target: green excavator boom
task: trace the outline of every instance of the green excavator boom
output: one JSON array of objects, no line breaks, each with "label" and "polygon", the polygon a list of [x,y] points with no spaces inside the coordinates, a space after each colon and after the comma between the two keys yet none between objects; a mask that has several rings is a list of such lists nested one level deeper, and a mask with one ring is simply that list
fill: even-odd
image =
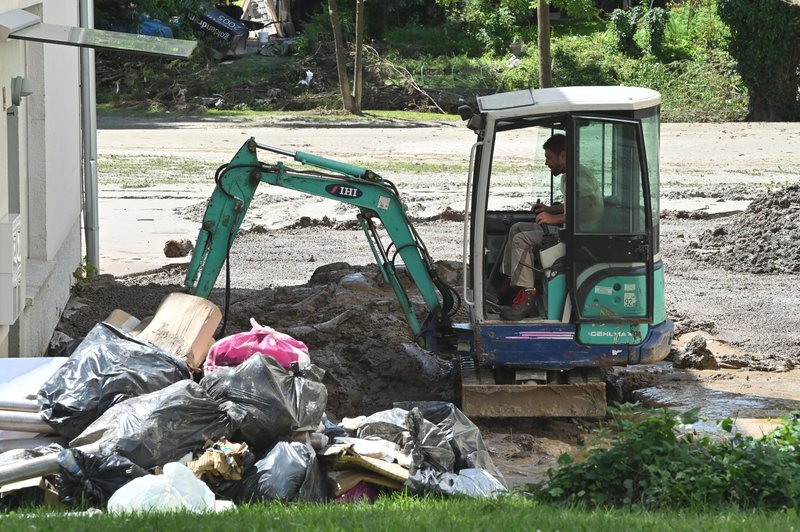
[{"label": "green excavator boom", "polygon": [[[425,326],[448,326],[454,299],[450,289],[438,279],[433,262],[407,216],[397,191],[390,182],[368,169],[302,152],[295,152],[257,143],[252,137],[242,146],[229,163],[219,168],[215,176],[216,186],[209,200],[184,283],[197,296],[208,297],[213,289],[259,184],[264,183],[338,201],[358,208],[357,218],[367,238],[383,277],[392,287],[415,336],[419,338],[423,328],[398,277],[395,261],[398,255],[423,297],[430,314]],[[281,162],[269,164],[259,161],[257,154],[259,149],[291,157],[297,162],[315,169],[308,170],[290,169]],[[386,247],[380,238],[380,225],[392,242]]]}]

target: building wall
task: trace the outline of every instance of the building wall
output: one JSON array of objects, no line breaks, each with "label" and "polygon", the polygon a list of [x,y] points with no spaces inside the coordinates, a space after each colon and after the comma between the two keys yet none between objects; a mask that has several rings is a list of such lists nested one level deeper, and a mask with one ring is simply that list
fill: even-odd
[{"label": "building wall", "polygon": [[[23,76],[33,81],[34,93],[23,100],[17,111],[19,146],[19,205],[22,216],[25,282],[25,304],[18,322],[10,327],[0,326],[0,356],[39,356],[45,353],[50,339],[68,299],[72,280],[71,273],[81,264],[81,218],[80,50],[74,47],[10,40],[0,44],[0,87],[7,86],[13,76]],[[23,7],[42,17],[44,23],[78,26],[78,0],[44,0],[37,2],[14,0],[0,0],[0,12]],[[9,142],[9,117],[5,110],[0,118],[0,218],[7,213],[9,202],[9,182],[17,177],[9,169],[9,161],[13,159],[13,142]]]}]

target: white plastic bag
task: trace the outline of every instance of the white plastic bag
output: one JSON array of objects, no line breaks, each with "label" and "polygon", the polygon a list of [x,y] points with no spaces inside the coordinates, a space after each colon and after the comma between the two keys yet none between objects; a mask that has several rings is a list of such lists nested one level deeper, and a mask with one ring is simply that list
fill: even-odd
[{"label": "white plastic bag", "polygon": [[164,465],[162,475],[149,475],[137,478],[125,485],[113,494],[108,502],[108,512],[114,514],[141,512],[159,512],[190,511],[199,513],[215,510],[215,497],[212,491],[185,466],[175,461]]}]

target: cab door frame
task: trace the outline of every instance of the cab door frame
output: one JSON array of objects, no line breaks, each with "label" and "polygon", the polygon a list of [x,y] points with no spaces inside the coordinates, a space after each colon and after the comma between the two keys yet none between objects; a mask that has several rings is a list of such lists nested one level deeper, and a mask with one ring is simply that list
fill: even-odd
[{"label": "cab door frame", "polygon": [[[644,213],[644,226],[642,231],[613,232],[607,231],[579,232],[576,225],[577,201],[574,179],[567,179],[566,187],[567,217],[566,221],[567,259],[569,266],[569,290],[575,323],[652,323],[654,312],[654,261],[652,249],[653,224],[647,158],[641,120],[637,119],[585,114],[571,114],[567,123],[568,155],[567,176],[576,176],[579,168],[580,122],[587,121],[628,126],[632,127],[638,156],[642,206]],[[589,268],[578,269],[580,264],[592,263],[598,270],[597,275],[634,275],[642,269],[633,265],[643,263],[646,277],[645,308],[643,315],[606,315],[588,316],[583,311],[587,293],[579,284],[580,276]],[[603,204],[603,213],[609,208]],[[590,279],[585,279],[583,283],[588,283]]]}]

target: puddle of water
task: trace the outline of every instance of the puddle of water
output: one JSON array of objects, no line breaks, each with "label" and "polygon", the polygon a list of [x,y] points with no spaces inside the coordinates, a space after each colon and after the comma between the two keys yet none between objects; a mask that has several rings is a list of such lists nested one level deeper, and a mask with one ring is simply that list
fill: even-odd
[{"label": "puddle of water", "polygon": [[800,409],[800,401],[783,398],[778,398],[755,395],[747,395],[705,388],[699,385],[687,384],[680,387],[669,388],[651,387],[635,391],[632,396],[646,406],[653,407],[664,407],[684,411],[699,406],[702,421],[694,425],[695,429],[707,432],[718,433],[723,431],[716,425],[719,421],[730,418],[735,420],[734,428],[738,432],[754,436],[760,436],[781,425],[779,417],[788,415],[793,411]]},{"label": "puddle of water", "polygon": [[689,198],[673,199],[665,198],[661,200],[661,209],[681,211],[701,211],[706,212],[710,215],[716,215],[726,213],[733,213],[745,210],[752,201],[746,200],[742,200],[720,201],[714,198]]}]

